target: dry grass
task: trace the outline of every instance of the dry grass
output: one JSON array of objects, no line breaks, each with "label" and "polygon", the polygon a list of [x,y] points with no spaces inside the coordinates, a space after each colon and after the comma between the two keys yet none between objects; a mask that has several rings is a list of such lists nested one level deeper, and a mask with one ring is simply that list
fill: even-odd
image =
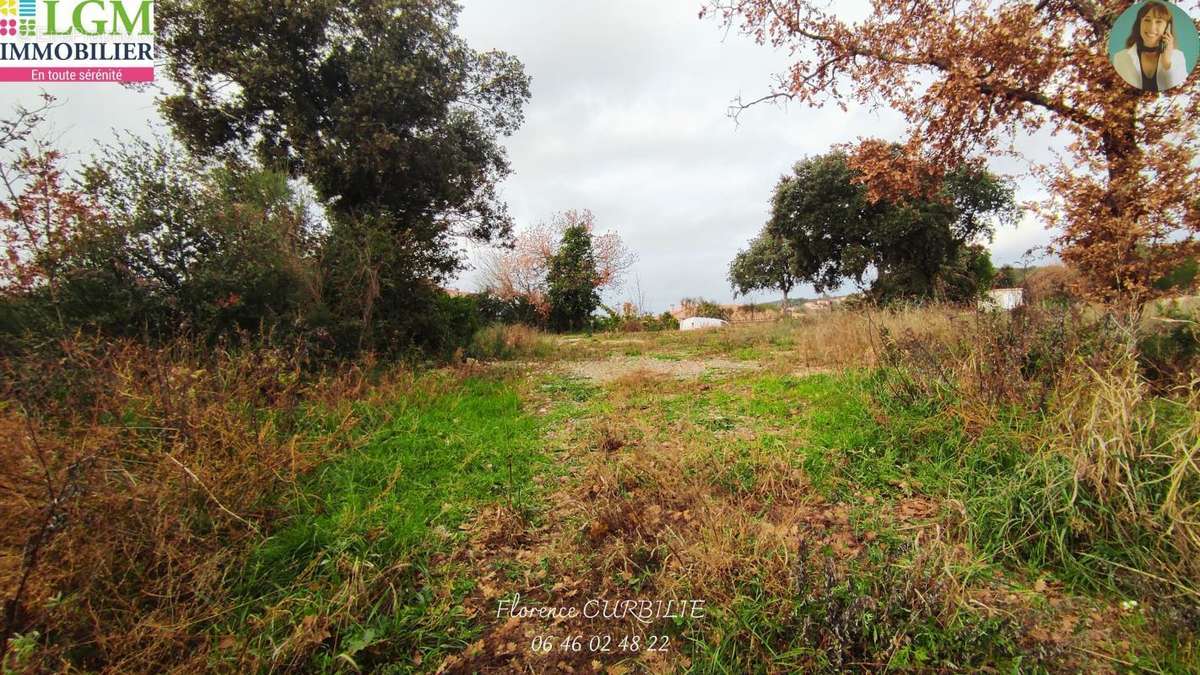
[{"label": "dry grass", "polygon": [[667,331],[653,334],[653,338],[632,340],[618,335],[600,335],[589,338],[574,337],[561,340],[563,355],[576,359],[593,359],[620,354],[693,358],[699,356],[730,356],[744,352],[747,360],[794,370],[801,368],[839,368],[871,366],[878,361],[882,348],[879,336],[881,331],[896,334],[908,332],[938,340],[949,339],[972,314],[955,308],[931,306],[859,312],[838,310],[763,322],[734,324],[718,329],[687,331]]},{"label": "dry grass", "polygon": [[1049,449],[1070,457],[1075,468],[1072,500],[1087,492],[1101,503],[1101,517],[1092,518],[1091,526],[1126,544],[1144,564],[1136,572],[1154,578],[1192,596],[1191,603],[1200,602],[1200,386],[1183,387],[1179,399],[1152,399],[1148,384],[1139,372],[1136,355],[1131,348],[1102,368],[1087,367],[1063,390],[1044,438]]},{"label": "dry grass", "polygon": [[881,345],[879,336],[883,333],[895,334],[909,332],[928,340],[945,340],[960,327],[964,316],[963,311],[952,308],[931,306],[859,312],[838,310],[802,320],[807,324],[797,334],[794,346],[799,353],[806,355],[807,365],[821,365],[839,367],[874,366],[879,360]]},{"label": "dry grass", "polygon": [[369,387],[364,368],[352,367],[324,377],[304,377],[298,353],[267,349],[238,353],[183,343],[155,349],[131,343],[102,344],[77,339],[49,358],[5,361],[7,385],[0,408],[0,431],[7,440],[0,455],[0,519],[9,524],[0,536],[0,585],[13,600],[10,617],[13,634],[46,636],[35,669],[52,669],[68,651],[74,664],[116,672],[153,671],[169,665],[186,670],[202,667],[208,642],[198,628],[234,609],[226,585],[227,575],[246,550],[260,541],[278,503],[276,498],[318,461],[351,447],[357,416],[348,403],[412,386],[412,376],[399,372]]},{"label": "dry grass", "polygon": [[552,342],[538,329],[520,324],[493,324],[477,332],[467,353],[476,359],[497,360],[509,360],[518,358],[545,357],[549,355],[553,348]]}]

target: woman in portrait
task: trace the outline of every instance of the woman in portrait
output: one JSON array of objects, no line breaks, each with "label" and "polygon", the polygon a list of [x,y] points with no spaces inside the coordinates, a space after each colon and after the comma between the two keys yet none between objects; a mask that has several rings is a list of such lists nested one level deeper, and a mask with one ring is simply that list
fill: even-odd
[{"label": "woman in portrait", "polygon": [[1145,3],[1138,11],[1129,36],[1126,41],[1126,48],[1113,55],[1113,64],[1117,71],[1126,82],[1145,91],[1162,91],[1182,84],[1187,76],[1187,67],[1183,52],[1176,48],[1172,13],[1167,6],[1158,2],[1151,1]]}]

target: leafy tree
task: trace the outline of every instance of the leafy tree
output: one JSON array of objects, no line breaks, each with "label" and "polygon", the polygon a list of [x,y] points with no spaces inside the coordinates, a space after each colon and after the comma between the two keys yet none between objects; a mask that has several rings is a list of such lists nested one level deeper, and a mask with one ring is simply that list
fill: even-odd
[{"label": "leafy tree", "polygon": [[36,144],[35,151],[23,147],[15,159],[0,170],[7,195],[0,199],[0,240],[4,243],[5,254],[0,260],[0,285],[6,292],[30,295],[46,294],[59,330],[65,329],[62,301],[66,261],[71,252],[72,241],[80,230],[99,217],[97,209],[87,195],[67,184],[61,166],[62,154]]},{"label": "leafy tree", "polygon": [[872,283],[870,296],[879,303],[916,298],[931,298],[954,303],[969,303],[991,288],[995,272],[987,248],[977,244],[960,246],[952,258],[947,261],[938,272],[932,286],[913,266],[901,266],[884,272]]},{"label": "leafy tree", "polygon": [[999,268],[992,282],[992,286],[996,288],[1013,288],[1017,286],[1019,282],[1016,270],[1010,265],[1004,265]]},{"label": "leafy tree", "polygon": [[186,1],[164,4],[156,18],[168,75],[181,89],[163,100],[164,113],[186,144],[201,153],[252,146],[267,165],[286,168],[292,175],[305,175],[340,214],[354,214],[366,210],[389,214],[398,228],[429,236],[433,218],[449,214],[469,218],[474,232],[482,234],[505,228],[507,220],[492,190],[509,168],[495,136],[514,132],[522,120],[522,104],[529,98],[528,81],[518,60],[501,52],[473,52],[455,32],[458,4],[447,0],[317,1],[285,6],[265,0],[234,0],[219,3]]},{"label": "leafy tree", "polygon": [[[61,298],[64,259],[69,255],[71,241],[76,233],[99,215],[94,202],[68,182],[62,166],[62,155],[38,137],[39,127],[49,111],[58,106],[53,96],[43,93],[40,104],[33,108],[17,105],[12,116],[0,121],[0,245],[4,246],[0,260],[0,292],[5,298],[4,318],[0,321],[7,330],[18,330],[21,323],[29,324],[24,328],[41,323],[38,308],[49,308],[53,316],[52,321],[60,331],[65,327]],[[48,296],[48,302],[37,302],[38,296]],[[16,311],[18,305],[33,312]],[[27,314],[24,321],[15,317],[20,314]]]},{"label": "leafy tree", "polygon": [[736,294],[747,294],[756,290],[778,289],[784,294],[780,312],[786,312],[788,303],[788,294],[796,284],[794,254],[792,250],[781,237],[763,231],[752,241],[747,249],[739,252],[730,265],[728,278]]},{"label": "leafy tree", "polygon": [[[1046,130],[1071,136],[1071,160],[1034,166],[1051,196],[1040,209],[1048,225],[1060,228],[1055,244],[1061,258],[1087,277],[1092,295],[1101,299],[1144,298],[1162,292],[1151,283],[1197,251],[1200,228],[1200,203],[1192,193],[1200,178],[1195,111],[1200,104],[1200,78],[1191,77],[1182,85],[1158,94],[1145,94],[1124,83],[1107,60],[1109,32],[1128,2],[1047,0],[1035,3],[1021,0],[982,3],[965,0],[872,0],[863,20],[853,23],[836,15],[840,5],[808,0],[780,3],[769,0],[710,0],[705,8],[763,43],[788,48],[797,59],[770,94],[736,108],[781,97],[813,105],[851,100],[900,111],[911,125],[909,147],[934,167],[960,167],[963,161],[1005,149],[1015,134]],[[885,193],[886,187],[911,183],[907,165],[880,153],[856,156],[856,167],[877,180],[876,192]]]},{"label": "leafy tree", "polygon": [[321,254],[325,268],[324,323],[342,345],[394,349],[426,339],[407,330],[442,331],[416,325],[436,313],[437,286],[463,266],[455,235],[487,240],[511,236],[511,221],[495,187],[511,171],[498,137],[513,133],[523,120],[522,107],[529,97],[529,81],[518,59],[498,51],[474,52],[455,32],[459,4],[450,0],[324,0],[285,4],[267,0],[181,1],[164,4],[156,17],[166,73],[178,89],[162,101],[163,113],[184,145],[200,156],[243,156],[251,150],[265,166],[309,181],[333,221],[327,250]]},{"label": "leafy tree", "polygon": [[488,291],[505,300],[521,298],[538,309],[544,319],[548,317],[550,309],[547,297],[547,275],[551,261],[557,252],[564,233],[569,227],[582,226],[589,232],[597,270],[596,291],[619,287],[636,258],[615,231],[597,234],[594,214],[586,209],[581,211],[572,209],[555,214],[548,222],[543,222],[518,232],[510,248],[493,248],[484,251],[481,259],[482,283]]},{"label": "leafy tree", "polygon": [[551,259],[547,276],[551,328],[562,331],[579,330],[587,326],[591,315],[599,305],[600,299],[597,290],[597,269],[590,234],[584,225],[574,225],[565,230],[557,252]]},{"label": "leafy tree", "polygon": [[212,337],[240,329],[252,331],[279,326],[294,327],[321,299],[316,257],[320,237],[309,215],[309,204],[295,193],[285,175],[240,162],[213,163],[201,161],[169,141],[128,137],[104,148],[84,168],[83,187],[105,214],[92,227],[78,233],[66,262],[66,296],[73,323],[96,326],[110,333],[132,334],[155,338],[186,332]]},{"label": "leafy tree", "polygon": [[1194,289],[1200,272],[1200,259],[1194,258],[1186,258],[1154,282],[1155,289],[1167,293],[1177,293],[1189,291]]},{"label": "leafy tree", "polygon": [[[978,239],[991,236],[995,222],[1010,222],[1016,217],[1011,186],[981,168],[964,166],[944,174],[927,170],[918,184],[906,189],[905,196],[873,199],[861,173],[852,167],[848,152],[840,150],[798,162],[790,175],[781,178],[775,189],[767,232],[784,240],[792,250],[795,278],[812,284],[819,293],[836,288],[849,278],[864,286],[866,275],[873,270],[877,276],[872,292],[880,301],[903,297],[935,297],[962,301],[990,282],[990,259],[986,264],[988,279],[979,278],[983,264],[979,252],[966,249]],[[888,148],[903,162],[902,148]]]}]

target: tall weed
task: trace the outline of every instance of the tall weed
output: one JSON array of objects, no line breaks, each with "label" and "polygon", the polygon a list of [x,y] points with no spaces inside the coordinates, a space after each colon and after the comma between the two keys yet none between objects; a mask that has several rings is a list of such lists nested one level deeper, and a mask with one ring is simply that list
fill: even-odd
[{"label": "tall weed", "polygon": [[1030,307],[1010,314],[980,314],[950,339],[883,332],[884,367],[873,381],[875,398],[889,422],[887,432],[895,446],[911,456],[961,468],[940,488],[966,506],[970,540],[989,552],[1019,565],[1048,566],[1080,584],[1143,593],[1168,593],[1183,599],[1182,606],[1200,609],[1200,401],[1194,383],[1161,392],[1147,376],[1138,344],[1144,334],[1137,320],[1061,306],[1057,308]]},{"label": "tall weed", "polygon": [[[353,366],[326,375],[305,375],[298,352],[278,349],[224,350],[181,341],[156,349],[132,342],[101,342],[80,337],[4,360],[0,412],[0,489],[0,584],[7,600],[3,637],[41,635],[39,649],[5,665],[35,670],[54,669],[66,661],[80,668],[149,671],[203,657],[205,637],[198,627],[234,609],[224,585],[228,568],[269,529],[281,496],[305,472],[324,458],[355,443],[356,409],[340,402],[362,395],[369,373]],[[403,388],[411,381],[402,373],[383,384]]]},{"label": "tall weed", "polygon": [[545,357],[553,350],[550,341],[537,329],[521,324],[492,324],[478,331],[474,336],[467,354],[475,358],[489,360],[509,360],[518,358]]}]

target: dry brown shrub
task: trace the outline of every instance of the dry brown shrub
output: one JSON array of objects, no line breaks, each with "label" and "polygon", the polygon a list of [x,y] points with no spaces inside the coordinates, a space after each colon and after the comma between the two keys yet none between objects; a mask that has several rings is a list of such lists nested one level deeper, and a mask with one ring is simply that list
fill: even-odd
[{"label": "dry brown shrub", "polygon": [[1083,283],[1083,278],[1074,269],[1061,265],[1049,265],[1035,270],[1028,275],[1021,284],[1024,302],[1034,304],[1045,302],[1072,302],[1077,301],[1081,298],[1080,289]]},{"label": "dry brown shrub", "polygon": [[[1178,399],[1169,404],[1163,399],[1154,402],[1149,384],[1139,372],[1135,351],[1131,347],[1103,367],[1086,366],[1066,384],[1055,403],[1055,414],[1043,435],[1050,450],[1070,456],[1075,468],[1072,495],[1091,494],[1102,506],[1088,527],[1130,544],[1139,554],[1148,553],[1151,557],[1135,572],[1189,594],[1192,600],[1200,599],[1200,391],[1199,382],[1180,388]],[[1146,545],[1146,531],[1158,541]]]},{"label": "dry brown shrub", "polygon": [[468,351],[471,356],[481,359],[491,359],[502,360],[538,356],[547,356],[552,350],[551,343],[542,332],[535,328],[521,324],[493,324],[477,332]]},{"label": "dry brown shrub", "polygon": [[[353,366],[315,377],[303,373],[300,352],[269,348],[235,351],[179,342],[156,349],[130,342],[105,343],[81,338],[65,342],[52,355],[4,359],[0,431],[8,441],[0,450],[0,564],[0,584],[9,602],[5,633],[40,634],[41,646],[29,668],[56,670],[68,658],[78,667],[115,672],[159,672],[170,663],[183,670],[203,667],[210,646],[201,626],[234,609],[223,582],[247,549],[262,539],[277,514],[280,495],[318,461],[349,446],[357,419],[346,401],[362,396],[367,384],[366,369]],[[412,378],[404,373],[386,376],[383,389],[408,386]],[[325,409],[320,415],[305,410],[314,405]]]}]

